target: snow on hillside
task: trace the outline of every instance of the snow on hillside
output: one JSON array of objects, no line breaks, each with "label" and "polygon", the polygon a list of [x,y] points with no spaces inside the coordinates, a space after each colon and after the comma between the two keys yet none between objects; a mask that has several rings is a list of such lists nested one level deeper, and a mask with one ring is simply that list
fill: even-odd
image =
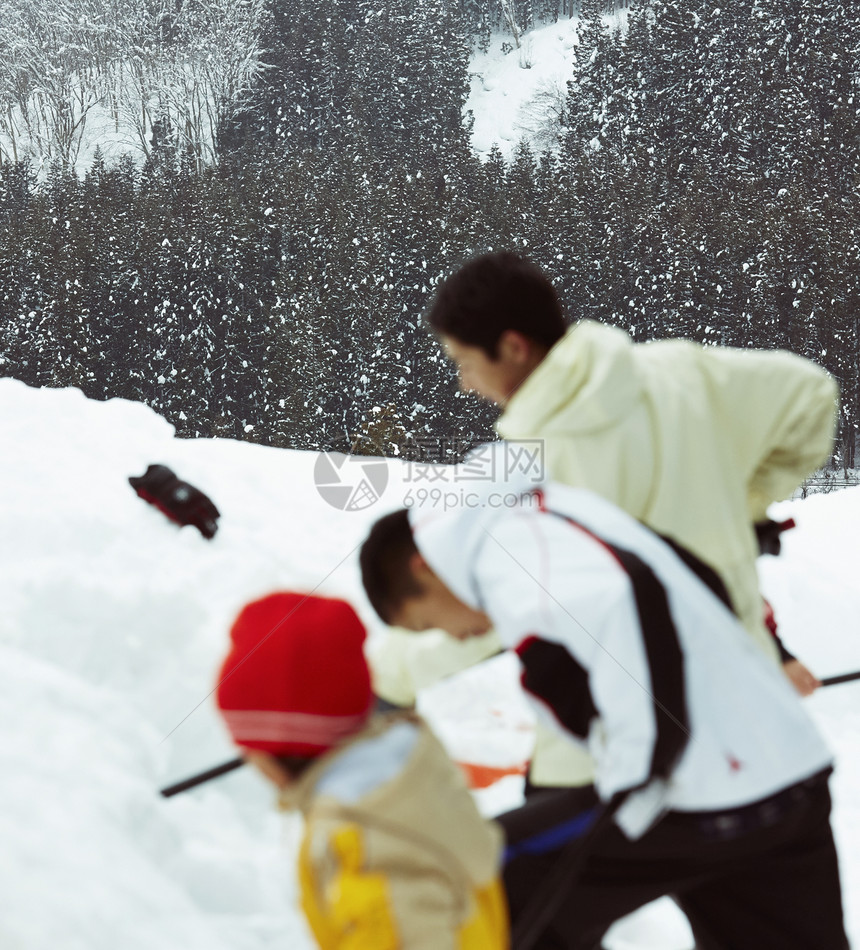
[{"label": "snow on hillside", "polygon": [[[150,950],[154,947],[217,950],[310,950],[305,928],[294,908],[292,861],[299,832],[296,820],[275,814],[270,790],[246,769],[171,801],[159,798],[157,788],[234,756],[209,697],[230,621],[243,601],[280,586],[351,597],[369,624],[375,623],[360,592],[355,552],[371,520],[403,499],[404,465],[392,461],[382,501],[362,511],[342,512],[323,501],[314,485],[315,455],[221,440],[175,441],[171,427],[142,404],[88,401],[77,390],[38,390],[0,379],[0,438],[6,463],[0,470],[0,755],[4,780],[0,788],[0,946],[14,950]],[[822,675],[860,667],[858,549],[850,530],[860,514],[860,489],[790,503],[801,527],[786,538],[786,556],[764,566],[766,581],[790,644]],[[840,758],[834,785],[837,829],[854,939],[860,934],[860,685],[824,690],[809,705]],[[178,529],[136,497],[125,479],[161,461],[210,494],[223,513],[221,530],[211,544],[191,528]],[[500,703],[499,677],[475,689],[485,672],[464,678],[461,694],[430,712],[457,756],[474,759],[481,706]],[[610,947],[685,950],[684,929],[666,905],[620,925]],[[518,795],[515,778],[483,794],[486,808],[502,807]],[[464,692],[477,697],[474,728],[451,729],[451,719],[462,716]],[[512,736],[509,746],[496,730],[499,759],[522,756],[523,735]],[[514,697],[502,721],[518,731],[525,722]]]},{"label": "snow on hillside", "polygon": [[[558,121],[573,71],[573,50],[577,42],[578,18],[569,18],[538,26],[522,34],[518,49],[510,32],[494,33],[487,51],[475,50],[469,66],[470,90],[464,113],[473,119],[472,146],[477,155],[485,157],[496,143],[506,158],[510,158],[519,140],[526,139],[537,152],[557,146],[559,129]],[[119,102],[102,102],[93,91],[82,115],[70,151],[71,163],[81,176],[91,167],[97,147],[109,165],[130,154],[137,163],[142,162],[152,131],[147,103],[135,103],[135,84],[119,82]],[[52,134],[49,128],[29,130],[15,107],[0,125],[0,153],[12,158],[31,157],[37,170],[43,170],[53,155],[48,145]],[[208,162],[212,157],[213,129],[198,116],[187,117],[181,112],[202,94],[184,89],[193,77],[174,77],[168,81],[179,84],[164,91],[162,106],[177,114],[176,128],[191,129],[195,142]],[[210,90],[203,89],[207,107],[202,113],[211,116],[219,113]],[[83,91],[77,92],[82,102],[88,100]],[[167,83],[168,79],[159,74],[158,82]],[[152,63],[152,69],[158,72],[158,63]]]},{"label": "snow on hillside", "polygon": [[[188,138],[180,144],[192,146],[208,161],[213,161],[214,123],[228,104],[227,90],[238,96],[256,71],[255,58],[246,54],[259,12],[257,3],[249,14],[236,13],[235,29],[218,25],[203,41],[209,51],[207,69],[180,67],[154,56],[147,60],[146,82],[121,60],[111,66],[116,75],[93,85],[91,76],[84,83],[66,63],[58,72],[44,102],[40,99],[23,103],[11,100],[0,123],[0,154],[11,160],[29,158],[37,171],[44,172],[52,158],[65,157],[81,176],[91,167],[97,148],[109,164],[128,154],[139,164],[148,152],[156,112],[173,118],[173,126]],[[474,50],[469,67],[470,89],[463,118],[473,118],[472,147],[483,158],[496,143],[507,159],[523,137],[538,151],[558,145],[559,117],[573,72],[573,50],[577,42],[578,18],[564,18],[537,26],[521,35],[519,48],[510,32],[495,32],[486,51]],[[64,101],[73,103],[74,133],[67,143],[54,126]],[[606,19],[617,26],[626,13],[622,11]],[[56,55],[51,49],[39,49],[38,57]],[[68,28],[86,31],[86,24],[74,23]],[[30,64],[37,74],[45,72],[35,61]],[[142,20],[130,32],[146,30]],[[218,68],[210,67],[213,55]],[[60,52],[76,45],[67,43]],[[234,47],[242,52],[237,60]]]},{"label": "snow on hillside", "polygon": [[488,51],[474,53],[470,65],[471,86],[466,108],[473,113],[472,147],[475,152],[485,157],[496,143],[506,158],[510,158],[518,142],[525,137],[537,152],[557,144],[558,120],[567,92],[566,84],[573,74],[573,50],[577,43],[578,18],[571,18],[540,26],[522,35],[520,49],[514,48],[511,35],[507,33],[494,34]]},{"label": "snow on hillside", "polygon": [[[471,142],[473,151],[483,158],[487,157],[494,145],[498,146],[503,156],[510,161],[519,142],[524,139],[536,154],[559,145],[560,118],[567,94],[567,85],[574,75],[574,49],[578,42],[579,18],[571,17],[537,25],[520,36],[520,48],[516,47],[509,31],[493,34],[487,51],[474,50],[469,66],[470,90],[464,112],[473,119]],[[602,17],[609,30],[626,30],[629,9],[623,7]]]}]

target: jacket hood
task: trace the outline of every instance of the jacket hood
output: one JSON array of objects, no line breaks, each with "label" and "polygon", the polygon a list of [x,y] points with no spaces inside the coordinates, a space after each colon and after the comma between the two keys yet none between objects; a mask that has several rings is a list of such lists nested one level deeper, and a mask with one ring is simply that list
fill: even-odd
[{"label": "jacket hood", "polygon": [[[481,818],[458,769],[454,768],[448,755],[426,724],[415,714],[399,712],[376,715],[366,727],[351,740],[315,762],[288,793],[289,806],[302,810],[307,817],[330,815],[348,817],[369,831],[377,827],[402,839],[393,858],[404,862],[403,839],[423,843],[432,842],[433,849],[454,878],[479,886],[484,885],[498,873],[503,837],[498,826]],[[378,739],[399,723],[410,723],[417,727],[417,738],[406,760],[391,777],[346,805],[316,790],[321,779],[353,745],[360,750],[368,740]],[[373,858],[384,863],[386,840],[377,838]]]},{"label": "jacket hood", "polygon": [[539,431],[542,435],[554,432],[591,432],[613,425],[630,412],[642,391],[631,339],[625,331],[584,319],[571,327],[515,393],[497,424],[498,432],[506,439],[525,438]]},{"label": "jacket hood", "polygon": [[[460,600],[476,609],[484,609],[473,575],[472,566],[476,563],[478,551],[487,539],[487,530],[502,512],[516,506],[523,495],[539,487],[543,479],[517,465],[507,443],[494,443],[480,446],[456,468],[471,475],[468,481],[455,479],[457,490],[443,494],[437,507],[413,507],[408,514],[417,547],[431,568]],[[486,474],[481,478],[474,477],[479,466]]]}]

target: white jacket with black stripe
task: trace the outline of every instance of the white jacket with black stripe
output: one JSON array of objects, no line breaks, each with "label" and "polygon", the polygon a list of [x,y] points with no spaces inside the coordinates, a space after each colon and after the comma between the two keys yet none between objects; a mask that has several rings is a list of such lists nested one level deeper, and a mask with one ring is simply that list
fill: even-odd
[{"label": "white jacket with black stripe", "polygon": [[659,537],[612,504],[591,493],[553,483],[534,488],[508,480],[500,485],[485,484],[468,506],[448,512],[415,508],[410,514],[417,546],[432,568],[462,601],[489,614],[505,646],[518,651],[523,667],[523,682],[542,716],[574,742],[587,743],[596,763],[596,788],[603,801],[635,788],[615,820],[630,837],[640,836],[665,811],[720,811],[759,801],[828,767],[832,757],[787,679],[754,644],[735,617]]}]

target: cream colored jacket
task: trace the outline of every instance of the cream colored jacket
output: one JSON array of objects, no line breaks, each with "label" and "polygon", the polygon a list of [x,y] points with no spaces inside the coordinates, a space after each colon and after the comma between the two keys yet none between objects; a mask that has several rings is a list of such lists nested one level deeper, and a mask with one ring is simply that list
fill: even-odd
[{"label": "cream colored jacket", "polygon": [[487,659],[503,649],[495,633],[459,642],[439,629],[418,634],[396,627],[389,627],[370,640],[366,647],[366,653],[372,674],[374,694],[399,707],[413,707],[420,690]]},{"label": "cream colored jacket", "polygon": [[[515,393],[496,427],[505,440],[543,438],[546,476],[564,484],[593,490],[659,533],[679,542],[720,573],[744,627],[767,654],[777,661],[777,647],[764,625],[756,568],[758,549],[752,524],[765,518],[769,503],[786,497],[831,455],[838,393],[833,379],[817,365],[787,352],[704,347],[682,339],[635,345],[624,331],[587,320],[574,325]],[[532,767],[532,780],[539,785],[583,784],[590,779],[591,767],[584,755],[545,734],[539,736]]]},{"label": "cream colored jacket", "polygon": [[776,659],[774,641],[765,628],[756,570],[757,544],[752,524],[767,517],[768,504],[790,495],[810,473],[826,462],[832,449],[838,394],[833,379],[817,365],[787,352],[706,347],[679,340],[634,345],[625,332],[586,320],[571,328],[512,397],[496,428],[505,439],[543,438],[547,478],[597,492],[658,533],[673,538],[711,566],[722,576],[741,622],[765,650]]}]

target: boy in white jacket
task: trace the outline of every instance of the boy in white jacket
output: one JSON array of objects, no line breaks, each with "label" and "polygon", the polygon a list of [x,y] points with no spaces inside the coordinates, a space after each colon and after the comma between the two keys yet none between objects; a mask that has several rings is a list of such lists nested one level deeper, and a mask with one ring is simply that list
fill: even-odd
[{"label": "boy in white jacket", "polygon": [[[415,630],[439,626],[458,638],[482,635],[494,624],[505,646],[517,650],[523,666],[523,683],[545,720],[572,743],[587,744],[596,762],[596,791],[602,803],[619,806],[613,826],[599,838],[581,876],[540,946],[591,950],[613,921],[663,894],[674,894],[689,917],[699,946],[707,950],[779,947],[783,950],[846,950],[837,862],[830,826],[827,781],[832,758],[785,677],[756,648],[735,617],[662,540],[613,505],[588,492],[550,483],[535,491],[508,483],[492,486],[468,508],[444,512],[398,512],[379,520],[361,550],[364,589],[382,619]],[[506,882],[514,923],[564,838],[544,834],[507,866]]]}]

